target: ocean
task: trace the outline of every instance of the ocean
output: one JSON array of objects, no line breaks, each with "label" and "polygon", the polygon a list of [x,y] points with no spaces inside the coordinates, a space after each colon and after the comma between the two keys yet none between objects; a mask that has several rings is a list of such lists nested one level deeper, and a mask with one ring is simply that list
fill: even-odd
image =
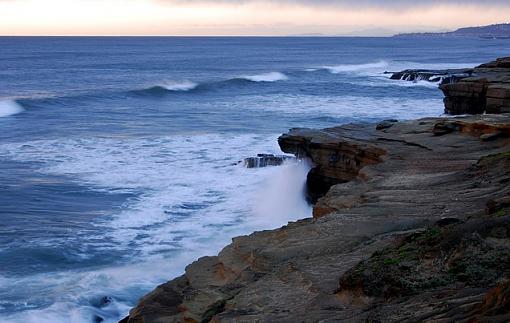
[{"label": "ocean", "polygon": [[0,322],[116,322],[125,315],[140,297],[162,283],[183,273],[185,266],[201,256],[214,255],[234,237],[258,230],[271,229],[311,215],[311,208],[305,201],[303,191],[309,165],[304,162],[290,161],[279,167],[247,168],[238,161],[264,153],[281,154],[276,137],[293,127],[326,127],[355,122],[371,122],[392,118],[401,120],[441,115],[443,111],[442,94],[434,83],[390,80],[385,71],[396,71],[408,68],[446,68],[469,67],[506,55],[510,48],[508,40],[457,38],[365,38],[149,37],[0,37]]}]

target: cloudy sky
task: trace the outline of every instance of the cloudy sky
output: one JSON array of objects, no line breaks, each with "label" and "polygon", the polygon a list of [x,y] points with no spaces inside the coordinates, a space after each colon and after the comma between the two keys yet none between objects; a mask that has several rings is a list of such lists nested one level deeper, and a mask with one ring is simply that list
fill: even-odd
[{"label": "cloudy sky", "polygon": [[449,30],[464,26],[483,25],[510,21],[510,0],[340,0],[153,0],[0,0],[0,35],[288,35],[311,34],[340,35],[372,35],[377,36],[388,35],[398,32],[421,31],[438,31]]}]

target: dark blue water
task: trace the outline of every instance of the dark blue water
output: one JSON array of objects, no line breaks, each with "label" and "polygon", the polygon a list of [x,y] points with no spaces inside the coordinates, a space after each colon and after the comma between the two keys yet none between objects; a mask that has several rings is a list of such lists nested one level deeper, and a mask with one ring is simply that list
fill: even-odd
[{"label": "dark blue water", "polygon": [[[374,121],[386,118],[410,119],[425,116],[439,116],[442,112],[442,95],[435,84],[392,81],[383,72],[416,67],[431,68],[472,66],[507,54],[510,47],[507,40],[382,38],[28,38],[0,37],[0,282],[0,317],[3,322],[91,322],[99,316],[111,323],[122,317],[138,298],[158,284],[181,273],[187,263],[201,255],[214,254],[234,236],[257,230],[276,227],[310,214],[310,209],[300,195],[308,166],[299,164],[263,169],[246,169],[235,162],[259,153],[279,153],[276,136],[292,127],[325,127],[347,122]],[[104,296],[112,299],[106,305],[100,301]]]}]

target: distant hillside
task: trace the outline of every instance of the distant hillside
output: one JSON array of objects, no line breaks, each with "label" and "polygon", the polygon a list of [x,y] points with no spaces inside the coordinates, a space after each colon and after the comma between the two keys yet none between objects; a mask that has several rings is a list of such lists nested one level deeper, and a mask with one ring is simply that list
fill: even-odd
[{"label": "distant hillside", "polygon": [[423,36],[432,37],[473,37],[490,38],[488,39],[497,38],[510,38],[510,23],[506,23],[502,24],[495,24],[486,26],[472,27],[467,27],[458,29],[454,31],[448,32],[432,33],[404,33],[395,35],[395,37]]}]

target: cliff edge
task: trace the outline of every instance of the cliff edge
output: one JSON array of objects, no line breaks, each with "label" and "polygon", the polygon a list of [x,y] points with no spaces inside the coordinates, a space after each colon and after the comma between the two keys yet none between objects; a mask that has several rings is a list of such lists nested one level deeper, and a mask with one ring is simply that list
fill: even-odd
[{"label": "cliff edge", "polygon": [[309,174],[309,192],[316,202],[313,219],[305,219],[275,230],[259,232],[236,238],[216,256],[201,258],[187,267],[184,275],[160,286],[144,297],[122,322],[136,323],[161,322],[359,322],[363,321],[382,322],[414,320],[418,317],[422,320],[436,321],[457,317],[460,321],[476,317],[481,321],[489,318],[508,319],[510,259],[510,152],[510,114],[472,116],[452,119],[430,118],[405,122],[388,121],[378,124],[354,124],[321,130],[293,129],[278,139],[282,150],[311,159],[315,166]]},{"label": "cliff edge", "polygon": [[414,69],[391,73],[390,78],[394,80],[438,82],[440,88],[444,94],[445,113],[452,115],[473,114],[488,113],[492,114],[503,113],[510,113],[510,57],[503,57],[491,62],[472,68],[436,70]]},{"label": "cliff edge", "polygon": [[510,310],[510,113],[510,73],[510,58],[504,58],[470,69],[436,71],[412,70],[394,73],[393,79],[442,81],[440,88],[445,93],[445,112],[453,114],[481,114],[451,118],[428,118],[411,121],[386,120],[376,124],[350,124],[321,130],[296,128],[278,138],[282,151],[310,160],[313,166],[307,177],[308,198],[314,205],[312,218],[291,223],[279,229],[259,232],[236,238],[216,256],[201,258],[186,267],[185,274],[162,285],[141,299],[121,323],[204,322],[468,322],[509,322]]}]

